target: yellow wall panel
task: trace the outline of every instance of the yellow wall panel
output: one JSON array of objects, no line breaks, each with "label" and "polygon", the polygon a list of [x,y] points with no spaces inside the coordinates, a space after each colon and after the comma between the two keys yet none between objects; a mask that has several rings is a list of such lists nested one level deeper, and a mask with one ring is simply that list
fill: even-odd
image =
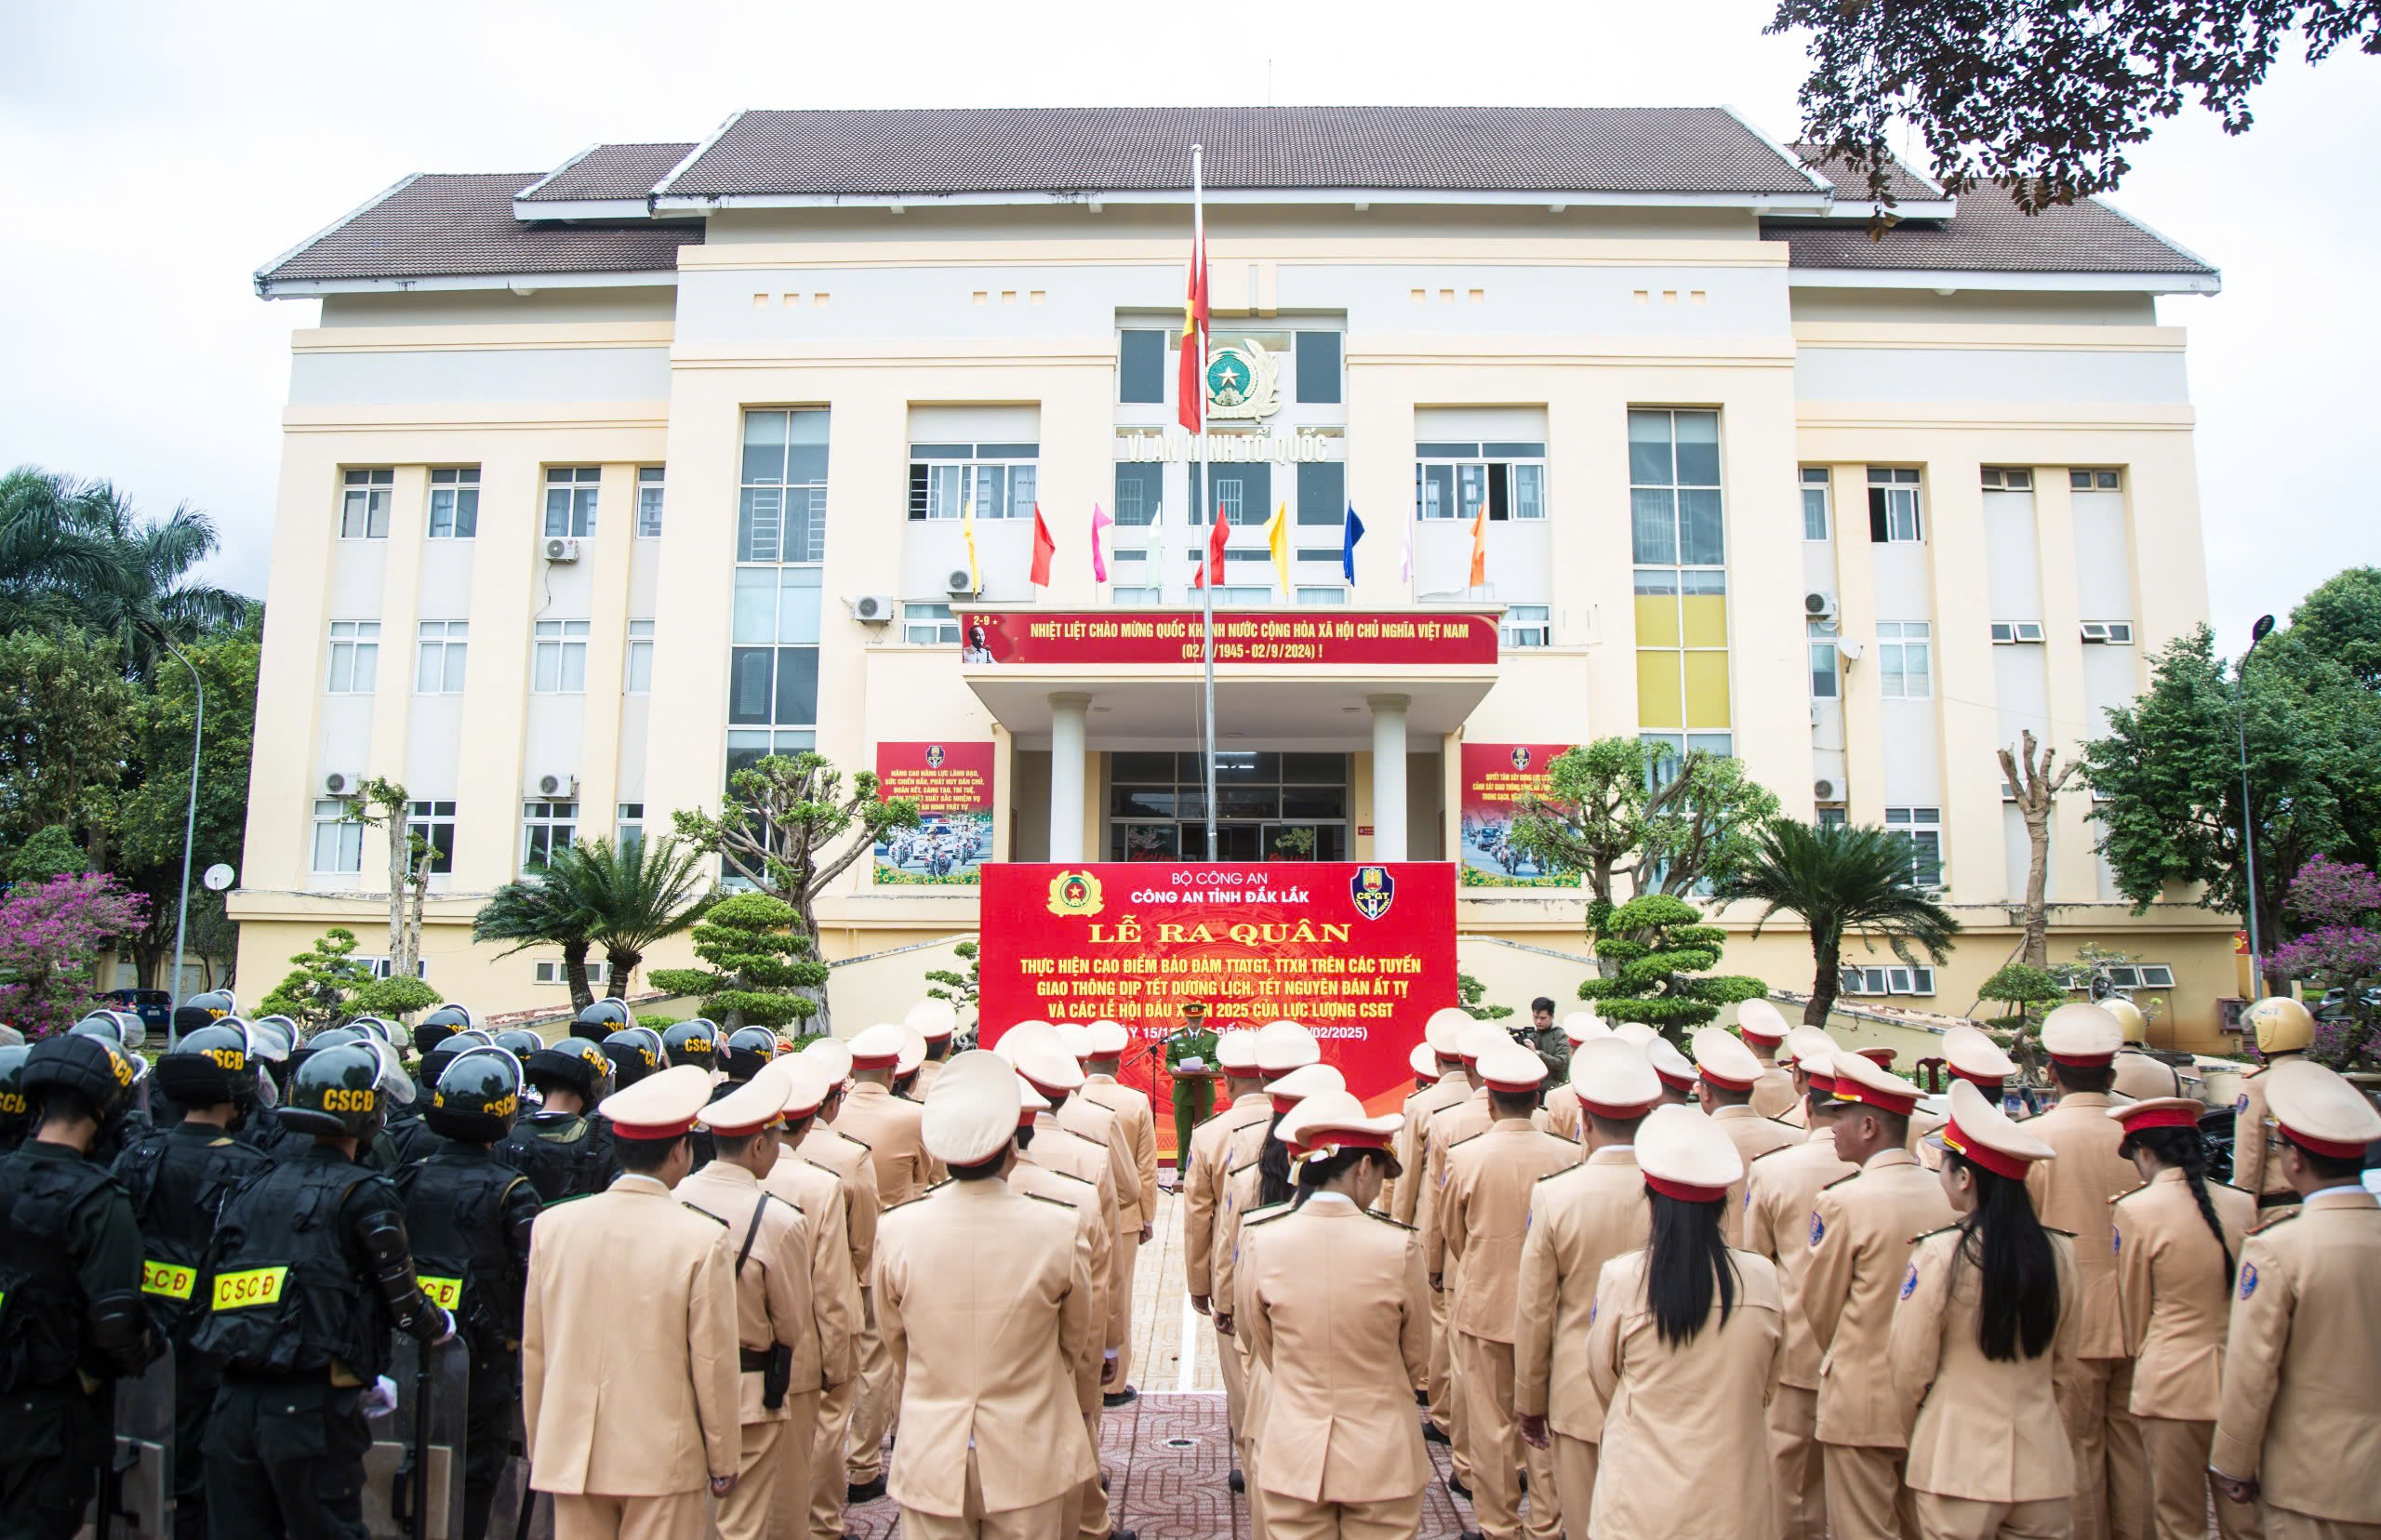
[{"label": "yellow wall panel", "polygon": [[1638,719],[1641,729],[1678,729],[1683,727],[1678,652],[1642,650],[1637,655],[1638,675]]},{"label": "yellow wall panel", "polygon": [[1669,594],[1638,594],[1635,598],[1635,640],[1640,647],[1677,647],[1680,644],[1680,626],[1677,597]]},{"label": "yellow wall panel", "polygon": [[1716,729],[1731,727],[1728,654],[1724,652],[1690,652],[1683,654],[1686,726],[1698,729]]},{"label": "yellow wall panel", "polygon": [[1727,625],[1727,601],[1724,595],[1689,594],[1681,600],[1683,616],[1683,642],[1687,647],[1723,647],[1728,644]]}]

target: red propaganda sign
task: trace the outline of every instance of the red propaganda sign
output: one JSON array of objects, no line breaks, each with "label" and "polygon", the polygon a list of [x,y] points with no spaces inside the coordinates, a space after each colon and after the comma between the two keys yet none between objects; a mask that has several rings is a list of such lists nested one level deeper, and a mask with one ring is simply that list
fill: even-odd
[{"label": "red propaganda sign", "polygon": [[[1219,665],[1288,663],[1319,666],[1490,665],[1497,660],[1498,625],[1495,616],[1460,613],[1330,613],[1290,609],[1217,612],[1216,659]],[[1047,665],[1198,663],[1204,657],[1204,623],[1199,612],[1124,610],[1067,612],[962,610],[963,663]]]},{"label": "red propaganda sign", "polygon": [[937,742],[880,742],[875,751],[880,801],[910,800],[918,806],[922,821],[917,829],[887,830],[873,847],[872,880],[881,884],[975,885],[980,865],[991,857],[995,749],[991,742],[944,741]]},{"label": "red propaganda sign", "polygon": [[1172,1149],[1171,1083],[1160,1044],[1183,1024],[1185,1004],[1202,1002],[1212,1029],[1253,1028],[1282,1017],[1307,1024],[1355,1095],[1376,1113],[1399,1108],[1413,1085],[1408,1055],[1432,1011],[1457,1002],[1455,865],[1446,862],[1226,864],[1183,863],[988,863],[982,868],[980,1041],[989,1047],[1016,1021],[1113,1019],[1125,1026],[1136,1045],[1120,1079],[1152,1095],[1162,1148]]}]

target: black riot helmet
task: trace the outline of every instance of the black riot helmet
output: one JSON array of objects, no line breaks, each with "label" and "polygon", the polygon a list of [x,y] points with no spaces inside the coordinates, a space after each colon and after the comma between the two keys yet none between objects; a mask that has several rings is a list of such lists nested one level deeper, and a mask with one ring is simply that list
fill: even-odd
[{"label": "black riot helmet", "polygon": [[617,999],[608,998],[596,1001],[577,1015],[571,1025],[569,1036],[600,1042],[620,1030],[634,1025],[634,1020],[624,1002]]},{"label": "black riot helmet", "polygon": [[455,1032],[471,1030],[477,1025],[469,1007],[449,1002],[443,1004],[424,1016],[414,1028],[412,1032],[413,1047],[426,1056]]},{"label": "black riot helmet", "polygon": [[536,1032],[524,1029],[513,1029],[494,1032],[493,1037],[494,1045],[510,1051],[525,1065],[527,1057],[544,1048],[544,1042]]},{"label": "black riot helmet", "polygon": [[409,1044],[410,1033],[404,1026],[375,1016],[365,1015],[351,1018],[344,1026],[373,1035],[392,1048],[401,1050]]},{"label": "black riot helmet", "polygon": [[721,1067],[732,1082],[749,1082],[778,1053],[779,1043],[775,1032],[766,1027],[748,1026],[729,1034],[721,1052]]},{"label": "black riot helmet", "polygon": [[106,1033],[72,1031],[33,1043],[21,1070],[20,1082],[32,1118],[40,1116],[45,1100],[55,1092],[71,1094],[102,1126],[116,1122],[132,1105],[136,1085],[145,1067],[139,1058]]},{"label": "black riot helmet", "polygon": [[610,1063],[617,1089],[625,1089],[663,1068],[662,1055],[651,1041],[651,1034],[645,1029],[632,1028],[609,1034],[602,1042],[601,1051]]},{"label": "black riot helmet", "polygon": [[97,1037],[130,1051],[139,1049],[146,1041],[146,1028],[138,1016],[130,1012],[104,1010],[88,1015],[69,1029],[70,1035]]},{"label": "black riot helmet", "polygon": [[414,1090],[390,1046],[366,1033],[331,1046],[322,1046],[319,1033],[314,1051],[293,1074],[287,1103],[277,1109],[279,1121],[294,1131],[311,1135],[369,1140],[383,1124],[390,1107],[412,1102]]},{"label": "black riot helmet", "polygon": [[242,1107],[255,1100],[258,1087],[257,1066],[246,1025],[234,1016],[227,1016],[182,1034],[178,1043],[157,1060],[154,1070],[158,1086],[170,1099],[185,1107],[206,1107],[229,1103]]},{"label": "black riot helmet", "polygon": [[576,1094],[591,1111],[613,1088],[613,1064],[606,1048],[582,1038],[566,1037],[550,1047],[539,1048],[524,1060],[527,1082],[544,1095],[559,1089]]},{"label": "black riot helmet", "polygon": [[177,1037],[203,1029],[227,1016],[236,1016],[238,1009],[236,999],[231,990],[207,990],[188,998],[173,1010],[171,1020]]},{"label": "black riot helmet", "polygon": [[30,1122],[31,1105],[22,1083],[22,1074],[31,1048],[28,1044],[0,1045],[0,1146],[13,1145],[20,1140]]},{"label": "black riot helmet", "polygon": [[285,1065],[295,1049],[299,1034],[296,1025],[288,1016],[275,1014],[259,1017],[248,1023],[251,1048],[256,1056],[269,1064]]},{"label": "black riot helmet", "polygon": [[421,1055],[419,1068],[419,1081],[425,1089],[434,1086],[448,1067],[463,1054],[471,1050],[493,1045],[493,1035],[475,1028],[447,1032],[435,1045]]},{"label": "black riot helmet", "polygon": [[662,1042],[668,1063],[672,1067],[690,1064],[707,1070],[715,1068],[720,1045],[720,1034],[715,1024],[706,1018],[698,1017],[671,1026],[662,1033]]},{"label": "black riot helmet", "polygon": [[432,1133],[466,1143],[486,1145],[500,1141],[510,1133],[519,1114],[521,1092],[525,1082],[521,1062],[509,1051],[497,1047],[473,1047],[456,1056],[438,1078],[423,1117]]}]

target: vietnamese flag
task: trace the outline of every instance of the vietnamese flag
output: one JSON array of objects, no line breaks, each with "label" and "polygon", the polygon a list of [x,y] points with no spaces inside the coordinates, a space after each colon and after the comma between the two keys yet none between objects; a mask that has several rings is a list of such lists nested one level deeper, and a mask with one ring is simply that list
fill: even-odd
[{"label": "vietnamese flag", "polygon": [[1211,534],[1206,543],[1206,557],[1193,583],[1192,587],[1205,587],[1211,581],[1220,585],[1225,579],[1224,567],[1230,527],[1219,503],[1215,511]]},{"label": "vietnamese flag", "polygon": [[1044,587],[1050,584],[1051,565],[1057,549],[1037,501],[1033,512],[1034,521],[1030,581],[1032,586]]},{"label": "vietnamese flag", "polygon": [[1194,226],[1194,243],[1189,271],[1177,380],[1178,419],[1189,431],[1200,432],[1204,415],[1204,378],[1209,327],[1208,290],[1203,221]]}]

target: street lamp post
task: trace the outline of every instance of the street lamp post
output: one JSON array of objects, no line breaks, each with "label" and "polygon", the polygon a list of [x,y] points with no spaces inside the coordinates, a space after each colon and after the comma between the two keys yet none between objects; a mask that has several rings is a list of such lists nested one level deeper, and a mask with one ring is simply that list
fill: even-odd
[{"label": "street lamp post", "polygon": [[2257,915],[2258,896],[2255,846],[2255,824],[2250,800],[2250,780],[2245,738],[2245,684],[2247,665],[2256,646],[2275,627],[2275,616],[2268,614],[2259,617],[2253,627],[2251,644],[2237,666],[2235,682],[2236,737],[2241,777],[2241,814],[2245,862],[2245,912],[2252,973],[2252,994],[2261,994],[2264,989]]},{"label": "street lamp post", "polygon": [[[173,973],[168,993],[172,1003],[171,1010],[178,1013],[182,983],[188,903],[204,722],[204,689],[198,671],[180,650],[160,633],[158,640],[190,671],[194,690],[194,725],[177,924]],[[168,1048],[178,1045],[178,1029],[172,1014],[168,1017]]]}]

